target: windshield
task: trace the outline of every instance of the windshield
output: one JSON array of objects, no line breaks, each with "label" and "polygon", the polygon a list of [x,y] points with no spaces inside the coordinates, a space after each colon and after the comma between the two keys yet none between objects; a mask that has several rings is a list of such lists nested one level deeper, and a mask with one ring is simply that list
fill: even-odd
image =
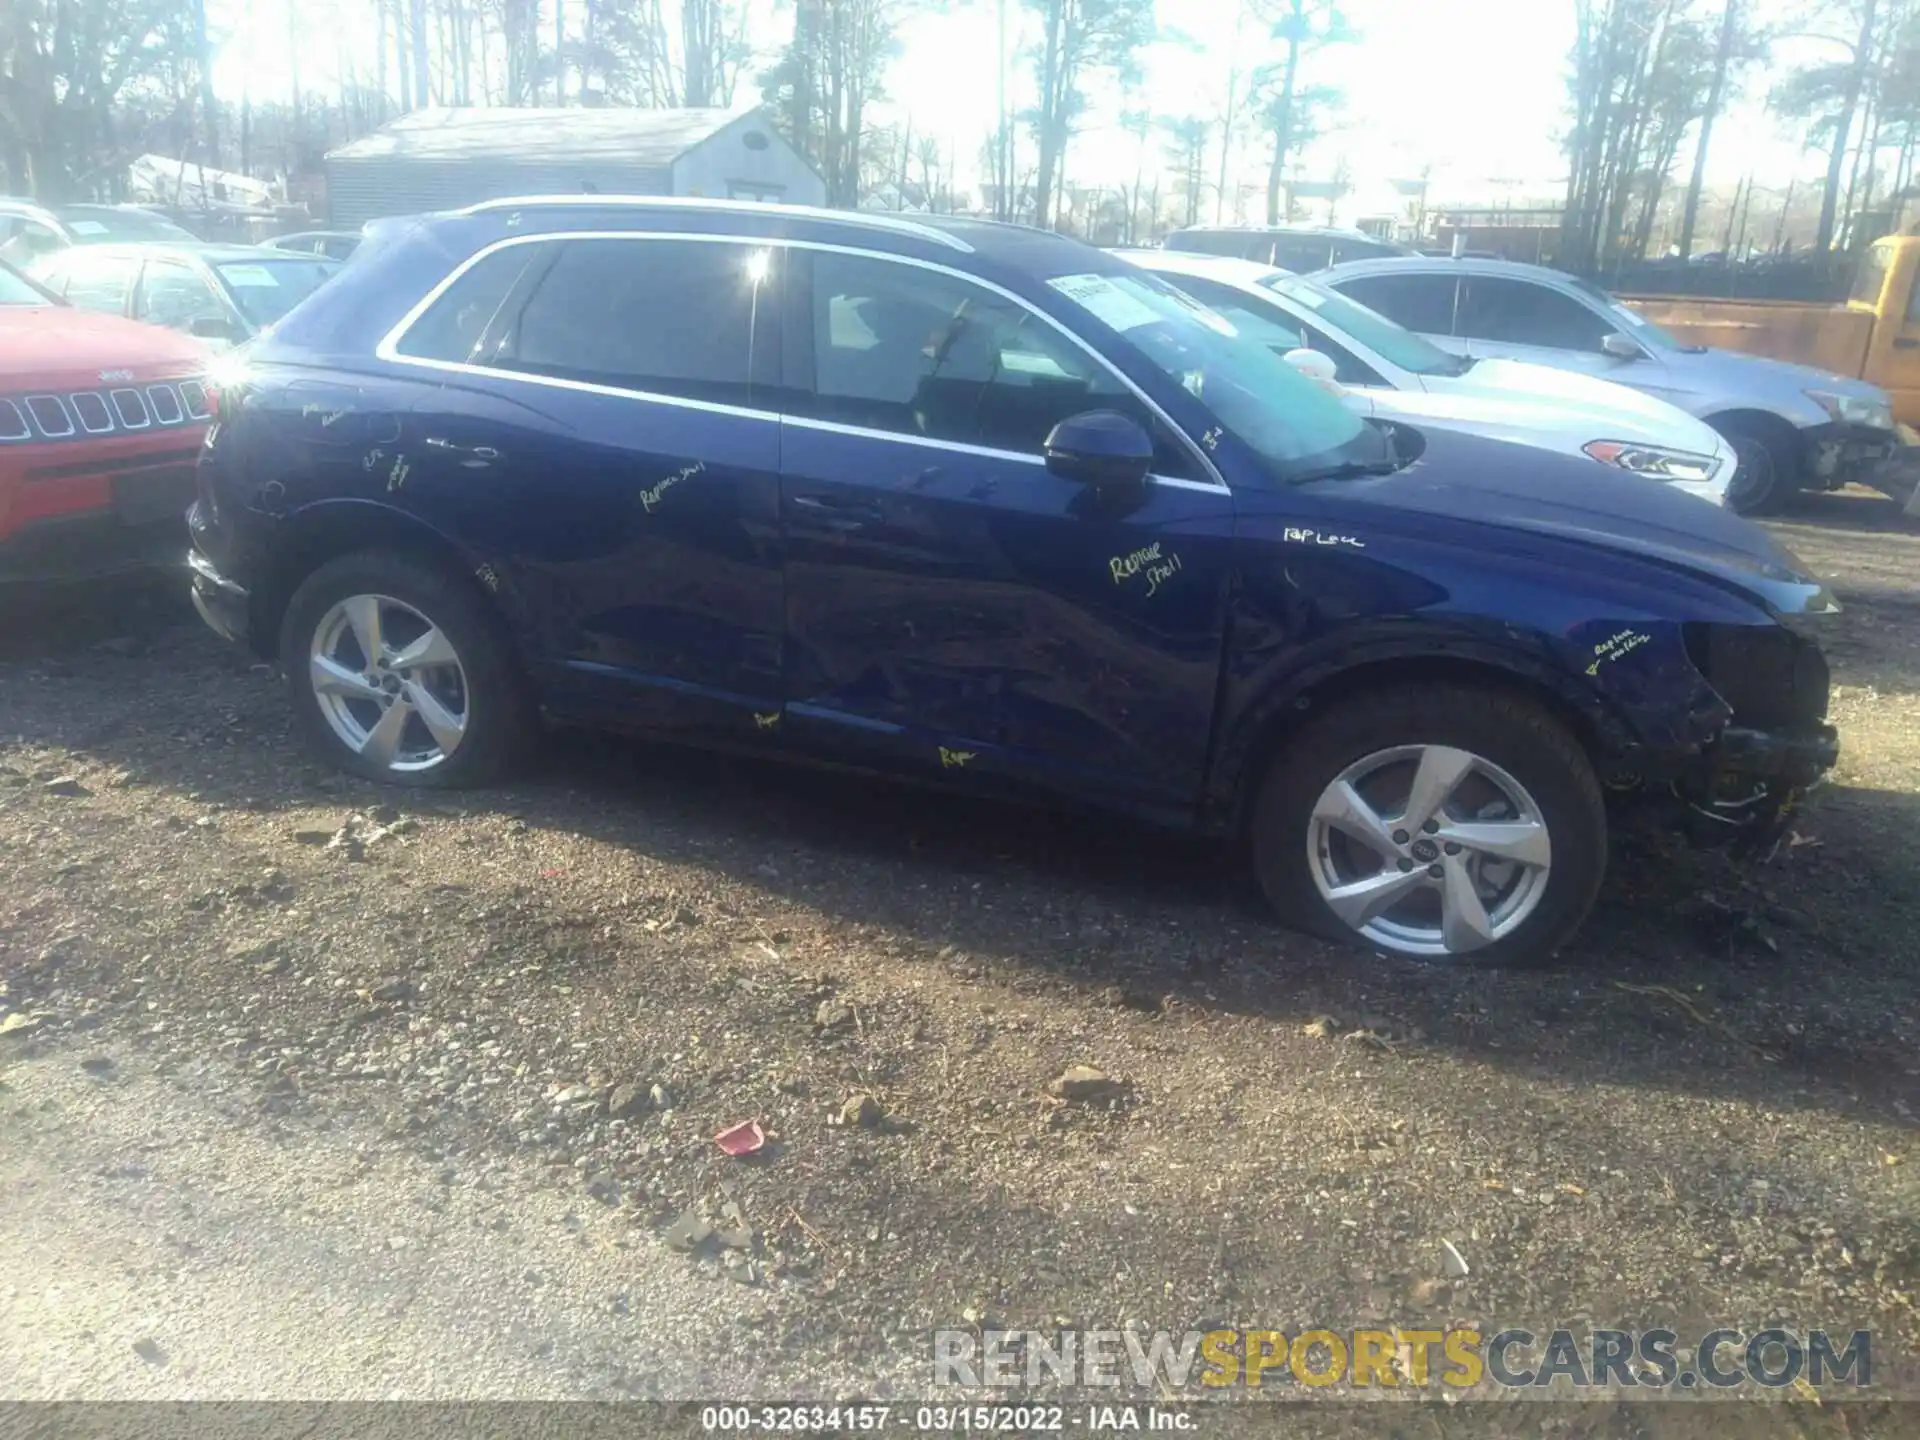
[{"label": "windshield", "polygon": [[1162,372],[1204,403],[1226,429],[1270,464],[1282,478],[1296,480],[1354,465],[1375,465],[1389,458],[1385,439],[1341,401],[1295,370],[1256,337],[1241,334],[1229,321],[1148,275],[1080,275],[1055,278],[1049,285],[1112,330]]},{"label": "windshield", "polygon": [[1683,352],[1689,348],[1660,327],[1621,303],[1603,289],[1580,277],[1569,277],[1573,287],[1600,307],[1619,324],[1620,332],[1654,348]]},{"label": "windshield", "polygon": [[197,238],[183,228],[147,211],[109,206],[72,206],[55,211],[57,217],[78,243],[158,241],[193,242]]},{"label": "windshield", "polygon": [[50,297],[9,267],[0,263],[0,305],[46,306],[54,303]]},{"label": "windshield", "polygon": [[299,258],[234,261],[216,264],[214,268],[233,301],[252,325],[263,328],[275,323],[338,271],[340,265],[326,258]]},{"label": "windshield", "polygon": [[1449,353],[1384,316],[1331,289],[1297,276],[1276,275],[1262,279],[1259,283],[1314,314],[1325,326],[1371,350],[1391,364],[1416,375],[1455,375],[1463,372],[1462,358]]}]

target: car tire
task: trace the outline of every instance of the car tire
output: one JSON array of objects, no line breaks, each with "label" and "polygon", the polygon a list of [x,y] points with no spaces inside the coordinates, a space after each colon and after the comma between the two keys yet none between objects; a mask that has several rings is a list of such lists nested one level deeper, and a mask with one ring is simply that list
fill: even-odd
[{"label": "car tire", "polygon": [[1796,437],[1783,425],[1740,417],[1711,423],[1733,450],[1739,463],[1726,497],[1727,507],[1746,517],[1775,513],[1786,505],[1802,486],[1801,463]]},{"label": "car tire", "polygon": [[[1550,959],[1577,931],[1597,897],[1607,860],[1607,820],[1602,792],[1583,747],[1565,725],[1526,698],[1493,689],[1421,686],[1370,692],[1339,702],[1284,739],[1261,783],[1251,812],[1249,843],[1259,884],[1282,920],[1331,939],[1406,958],[1472,965],[1535,963]],[[1412,816],[1419,788],[1441,798],[1429,824]]]},{"label": "car tire", "polygon": [[310,573],[291,596],[282,620],[278,648],[299,724],[313,748],[331,764],[367,779],[404,786],[454,788],[495,780],[521,754],[537,723],[514,652],[499,620],[473,586],[430,562],[406,553],[369,551],[336,558]]}]

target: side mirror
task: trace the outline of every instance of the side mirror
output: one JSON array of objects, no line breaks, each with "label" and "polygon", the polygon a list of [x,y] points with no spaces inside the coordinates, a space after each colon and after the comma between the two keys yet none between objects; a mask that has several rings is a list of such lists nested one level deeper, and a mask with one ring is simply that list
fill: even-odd
[{"label": "side mirror", "polygon": [[1332,357],[1304,347],[1286,351],[1282,357],[1285,361],[1304,376],[1334,394],[1343,396],[1344,388],[1337,380],[1337,367]]},{"label": "side mirror", "polygon": [[209,340],[222,340],[233,342],[243,338],[230,320],[215,316],[202,316],[192,319],[189,325],[189,333],[194,337]]},{"label": "side mirror", "polygon": [[1044,441],[1044,456],[1048,470],[1059,477],[1095,487],[1112,488],[1139,486],[1148,477],[1154,458],[1153,442],[1143,427],[1132,418],[1114,411],[1088,411],[1068,417],[1057,424]]},{"label": "side mirror", "polygon": [[1638,343],[1624,333],[1614,332],[1603,337],[1601,347],[1604,353],[1611,357],[1623,360],[1639,360],[1645,358],[1646,353]]}]

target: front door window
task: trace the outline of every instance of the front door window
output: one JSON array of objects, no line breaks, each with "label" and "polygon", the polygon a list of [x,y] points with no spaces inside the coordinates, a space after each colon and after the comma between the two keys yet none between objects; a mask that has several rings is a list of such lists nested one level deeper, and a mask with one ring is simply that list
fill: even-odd
[{"label": "front door window", "polygon": [[[1120,380],[1030,310],[957,278],[885,261],[822,252],[813,259],[814,384],[808,406],[813,417],[908,436],[1038,456],[1052,427],[1072,415],[1095,409],[1127,412],[1152,433],[1158,424]],[[1170,439],[1158,446],[1160,474],[1186,475],[1192,462]]]}]

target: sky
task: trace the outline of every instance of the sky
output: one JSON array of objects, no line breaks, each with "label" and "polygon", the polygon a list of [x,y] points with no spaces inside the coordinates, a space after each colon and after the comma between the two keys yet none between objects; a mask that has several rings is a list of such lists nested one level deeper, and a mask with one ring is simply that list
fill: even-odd
[{"label": "sky", "polygon": [[[1303,81],[1341,86],[1346,95],[1345,124],[1303,156],[1306,178],[1330,178],[1343,160],[1356,183],[1346,218],[1391,208],[1390,180],[1415,178],[1431,166],[1431,202],[1480,205],[1553,198],[1564,189],[1565,80],[1575,32],[1573,0],[1345,0],[1359,42],[1327,48],[1312,59]],[[1130,184],[1137,164],[1137,143],[1117,125],[1121,106],[1150,105],[1159,115],[1220,117],[1233,55],[1252,68],[1272,45],[1253,23],[1236,33],[1234,0],[1159,0],[1162,26],[1177,25],[1194,43],[1158,43],[1146,53],[1143,84],[1123,96],[1110,83],[1095,83],[1085,131],[1071,146],[1068,178],[1077,183]],[[950,0],[945,9],[922,14],[905,25],[879,118],[898,122],[910,117],[917,134],[934,134],[953,148],[965,181],[977,180],[976,156],[995,119],[995,26],[992,0]],[[1766,77],[1758,74],[1715,133],[1709,180],[1728,189],[1751,173],[1764,194],[1819,180],[1825,162],[1765,108]],[[216,85],[226,96],[284,94],[290,86],[285,0],[226,0],[227,40],[217,60]],[[308,85],[332,79],[336,45],[370,47],[372,37],[320,21],[327,38],[304,46],[299,66]],[[1232,195],[1245,191],[1257,209],[1265,178],[1264,147],[1249,143],[1233,157],[1224,219],[1234,219]],[[753,0],[753,41],[769,53],[790,33],[791,10],[775,11],[778,0]],[[1810,42],[1790,42],[1775,53],[1782,63],[1820,53]],[[1014,66],[1017,105],[1030,90],[1029,67],[1023,59]],[[751,76],[742,79],[737,104],[753,104],[759,89]],[[1162,162],[1162,145],[1150,146],[1149,166]],[[1208,168],[1210,185],[1218,170],[1217,141]],[[357,61],[363,75],[371,73],[370,51]],[[1786,7],[1797,0],[1759,0],[1763,6]],[[299,0],[308,15],[320,7]]]}]

